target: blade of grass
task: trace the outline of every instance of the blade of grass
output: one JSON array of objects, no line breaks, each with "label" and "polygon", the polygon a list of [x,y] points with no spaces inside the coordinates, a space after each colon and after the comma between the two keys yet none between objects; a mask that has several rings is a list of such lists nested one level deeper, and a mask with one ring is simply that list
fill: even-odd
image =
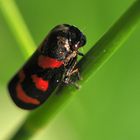
[{"label": "blade of grass", "polygon": [[[81,74],[84,80],[78,82],[82,85],[90,78],[93,77],[93,76],[117,50],[117,49],[121,47],[124,42],[125,42],[134,30],[140,19],[140,1],[136,1],[124,14],[103,36],[91,49],[85,56],[78,64],[78,66],[80,69]],[[37,133],[43,126],[47,125],[50,121],[64,105],[72,96],[80,92],[73,87],[69,86],[68,87],[64,87],[60,89],[57,93],[53,94],[43,106],[36,110],[31,112],[27,117],[25,121],[14,136],[10,139],[17,140],[24,140],[28,139]]]},{"label": "blade of grass", "polygon": [[17,6],[16,5],[15,1],[13,0],[0,0],[0,10],[2,11],[3,15],[7,22],[7,23],[11,30],[16,40],[19,45],[18,47],[19,47],[25,59],[26,59],[34,52],[35,48],[35,43],[34,43],[30,34],[22,17]]}]

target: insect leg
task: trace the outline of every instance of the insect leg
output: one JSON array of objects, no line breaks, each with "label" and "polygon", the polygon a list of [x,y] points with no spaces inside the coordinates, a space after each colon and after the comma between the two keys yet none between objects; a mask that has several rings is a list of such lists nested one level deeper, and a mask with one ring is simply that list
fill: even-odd
[{"label": "insect leg", "polygon": [[80,87],[76,82],[76,80],[80,80],[81,79],[80,76],[78,68],[75,68],[75,67],[77,63],[77,57],[76,57],[72,59],[66,67],[66,70],[65,75],[63,79],[63,83],[65,84],[69,84],[74,85],[78,90]]}]

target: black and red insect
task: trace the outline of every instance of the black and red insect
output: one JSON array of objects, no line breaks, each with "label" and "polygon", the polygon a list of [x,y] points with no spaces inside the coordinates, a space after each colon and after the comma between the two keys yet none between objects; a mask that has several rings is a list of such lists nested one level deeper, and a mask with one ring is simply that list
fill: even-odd
[{"label": "black and red insect", "polygon": [[77,67],[76,69],[77,60],[77,56],[80,55],[84,55],[78,51],[79,48],[86,44],[86,38],[80,30],[74,26],[66,24],[62,24],[57,26],[51,30],[51,31],[40,46],[31,57],[19,71],[12,79],[9,84],[8,87],[10,94],[16,105],[24,109],[32,109],[36,108],[42,104],[50,95],[56,88],[59,84],[73,84],[74,82],[72,77],[74,74],[77,78],[79,74],[78,69]]}]

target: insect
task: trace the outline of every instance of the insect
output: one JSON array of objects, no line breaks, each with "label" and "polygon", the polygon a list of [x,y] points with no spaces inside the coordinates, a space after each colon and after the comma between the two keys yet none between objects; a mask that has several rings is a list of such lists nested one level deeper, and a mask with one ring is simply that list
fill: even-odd
[{"label": "insect", "polygon": [[44,103],[59,84],[73,84],[74,82],[72,77],[74,76],[79,77],[79,73],[77,67],[76,69],[77,60],[77,56],[79,55],[83,56],[83,54],[78,51],[79,48],[85,45],[86,41],[86,37],[85,36],[77,27],[71,25],[65,24],[61,24],[63,25],[59,25],[52,29],[48,35],[34,53],[25,64],[11,80],[8,85],[8,89],[11,96],[16,105],[23,109],[27,109],[29,110],[37,108],[39,106]]}]

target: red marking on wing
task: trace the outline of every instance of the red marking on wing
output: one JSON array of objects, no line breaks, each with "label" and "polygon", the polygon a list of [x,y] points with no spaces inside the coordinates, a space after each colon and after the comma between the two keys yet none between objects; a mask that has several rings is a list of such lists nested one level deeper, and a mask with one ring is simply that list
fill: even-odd
[{"label": "red marking on wing", "polygon": [[19,99],[25,103],[35,104],[36,105],[37,105],[41,103],[36,99],[30,97],[26,94],[22,88],[21,83],[23,81],[25,77],[25,75],[23,71],[20,71],[19,74],[19,82],[16,87],[16,90],[18,99]]},{"label": "red marking on wing", "polygon": [[41,55],[40,57],[39,55],[38,64],[39,66],[45,69],[48,68],[58,68],[64,63],[61,61],[59,61],[56,59],[45,56]]},{"label": "red marking on wing", "polygon": [[49,85],[48,81],[45,80],[40,77],[38,77],[38,76],[34,74],[34,75],[31,76],[33,81],[35,84],[36,88],[37,88],[42,91],[46,91],[48,89],[48,85]]},{"label": "red marking on wing", "polygon": [[21,83],[18,83],[16,89],[18,99],[19,99],[25,103],[35,104],[36,105],[40,104],[40,102],[36,99],[32,98],[27,95],[26,94],[22,88],[20,84]]}]

